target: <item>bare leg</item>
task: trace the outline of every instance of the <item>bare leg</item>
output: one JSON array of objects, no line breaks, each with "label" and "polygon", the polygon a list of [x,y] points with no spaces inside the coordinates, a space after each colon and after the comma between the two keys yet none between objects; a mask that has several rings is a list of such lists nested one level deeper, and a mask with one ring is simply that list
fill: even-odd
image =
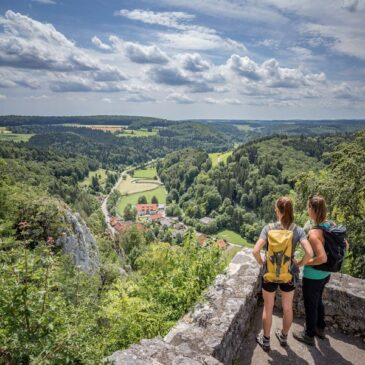
[{"label": "bare leg", "polygon": [[290,292],[287,292],[281,291],[282,300],[283,316],[283,321],[282,334],[287,335],[289,331],[292,324],[293,318],[293,310],[292,306],[294,294],[294,290]]},{"label": "bare leg", "polygon": [[264,305],[262,317],[263,324],[263,328],[264,336],[269,337],[272,323],[272,316],[275,298],[275,292],[271,292],[265,291],[263,288],[262,293],[263,293]]}]

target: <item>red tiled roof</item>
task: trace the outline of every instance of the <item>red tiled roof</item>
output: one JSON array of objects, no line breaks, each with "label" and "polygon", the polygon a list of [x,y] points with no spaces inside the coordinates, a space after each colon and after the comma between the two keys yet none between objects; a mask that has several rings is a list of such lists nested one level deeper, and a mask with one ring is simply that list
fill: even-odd
[{"label": "red tiled roof", "polygon": [[[133,222],[129,221],[125,221],[127,222],[118,222],[114,227],[117,231],[118,233],[122,233],[126,231],[128,229],[133,225]],[[142,224],[141,223],[137,223],[136,225],[135,223],[136,228],[140,231],[144,231],[145,230],[145,226]]]},{"label": "red tiled roof", "polygon": [[156,213],[158,214],[151,215],[150,218],[151,220],[155,221],[160,219],[164,216],[160,213]]},{"label": "red tiled roof", "polygon": [[208,237],[203,234],[202,234],[198,236],[197,239],[197,240],[200,245],[203,245],[206,241],[208,238]]},{"label": "red tiled roof", "polygon": [[110,224],[111,226],[115,226],[117,224],[118,220],[116,217],[111,217],[110,220]]},{"label": "red tiled roof", "polygon": [[157,210],[158,205],[156,204],[136,204],[136,208],[138,212],[154,211]]},{"label": "red tiled roof", "polygon": [[225,249],[226,247],[226,241],[223,239],[219,239],[216,241],[216,245],[221,249]]}]

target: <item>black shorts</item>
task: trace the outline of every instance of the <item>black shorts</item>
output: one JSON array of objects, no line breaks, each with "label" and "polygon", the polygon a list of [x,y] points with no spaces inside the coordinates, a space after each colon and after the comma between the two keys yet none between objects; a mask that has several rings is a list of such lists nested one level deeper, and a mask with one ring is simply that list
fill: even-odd
[{"label": "black shorts", "polygon": [[262,289],[263,289],[268,292],[275,292],[279,286],[280,288],[280,290],[284,292],[290,292],[294,290],[295,290],[295,286],[293,282],[285,283],[280,283],[265,282],[262,278]]}]

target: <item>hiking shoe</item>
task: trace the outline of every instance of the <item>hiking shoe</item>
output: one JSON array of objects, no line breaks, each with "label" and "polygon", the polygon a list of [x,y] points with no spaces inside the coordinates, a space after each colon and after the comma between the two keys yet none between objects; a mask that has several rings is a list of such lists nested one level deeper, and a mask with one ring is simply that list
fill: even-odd
[{"label": "hiking shoe", "polygon": [[256,342],[262,347],[262,349],[266,352],[270,351],[270,337],[268,338],[263,335],[263,331],[261,331],[256,338]]},{"label": "hiking shoe", "polygon": [[286,336],[284,335],[283,334],[281,329],[276,329],[275,334],[279,341],[280,345],[284,347],[287,346],[287,334]]},{"label": "hiking shoe", "polygon": [[297,331],[293,332],[293,337],[297,340],[304,343],[312,346],[315,344],[314,337],[311,337],[306,334],[304,330],[302,331]]},{"label": "hiking shoe", "polygon": [[316,331],[315,334],[318,338],[322,339],[326,339],[325,330],[321,328],[316,327]]}]

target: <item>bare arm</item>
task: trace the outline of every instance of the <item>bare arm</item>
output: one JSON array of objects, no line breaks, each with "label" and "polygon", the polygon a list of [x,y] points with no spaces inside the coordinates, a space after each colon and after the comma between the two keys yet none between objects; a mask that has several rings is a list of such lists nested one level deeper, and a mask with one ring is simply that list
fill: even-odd
[{"label": "bare arm", "polygon": [[315,257],[311,259],[307,262],[307,265],[313,266],[321,264],[327,262],[327,256],[325,251],[324,248],[323,239],[324,241],[322,230],[318,229],[314,229],[309,232],[309,241],[313,249],[313,251],[315,255]]},{"label": "bare arm", "polygon": [[296,265],[299,267],[306,265],[308,262],[313,256],[313,252],[312,247],[310,243],[307,239],[303,239],[305,240],[301,240],[300,242],[304,250],[305,254],[304,256]]},{"label": "bare arm", "polygon": [[261,256],[261,251],[264,246],[266,242],[264,239],[258,239],[253,250],[253,255],[258,263],[258,264],[263,265],[265,258]]}]

